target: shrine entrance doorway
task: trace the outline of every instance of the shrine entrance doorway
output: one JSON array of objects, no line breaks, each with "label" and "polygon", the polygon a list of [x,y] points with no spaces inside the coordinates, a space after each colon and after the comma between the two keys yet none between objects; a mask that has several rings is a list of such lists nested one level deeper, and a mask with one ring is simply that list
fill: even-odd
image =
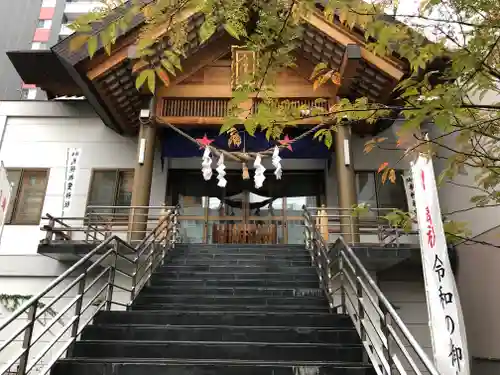
[{"label": "shrine entrance doorway", "polygon": [[243,180],[240,173],[230,170],[225,178],[229,181],[225,189],[216,186],[216,181],[205,181],[199,178],[199,173],[184,173],[177,181],[170,178],[177,173],[169,171],[169,179],[172,183],[170,191],[176,199],[173,203],[181,206],[181,235],[184,242],[222,244],[226,243],[243,244],[296,244],[303,243],[303,229],[302,206],[317,206],[320,202],[323,191],[324,180],[323,173],[290,171],[280,180],[276,180],[274,175],[269,173],[261,189],[255,189],[253,179]]}]

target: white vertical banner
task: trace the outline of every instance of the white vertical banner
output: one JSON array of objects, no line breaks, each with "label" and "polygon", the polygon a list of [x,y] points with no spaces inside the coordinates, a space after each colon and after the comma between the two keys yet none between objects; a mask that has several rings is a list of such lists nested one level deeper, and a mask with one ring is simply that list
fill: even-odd
[{"label": "white vertical banner", "polygon": [[63,201],[62,216],[71,208],[72,197],[75,190],[75,185],[77,170],[78,165],[81,154],[81,148],[69,148],[67,151],[67,160],[65,181],[64,190]]},{"label": "white vertical banner", "polygon": [[0,242],[2,237],[6,216],[7,212],[10,201],[10,197],[12,192],[12,184],[9,182],[6,170],[2,162],[0,165]]},{"label": "white vertical banner", "polygon": [[431,337],[436,368],[441,375],[470,375],[469,357],[464,323],[460,301],[455,280],[450,263],[439,203],[436,181],[433,168],[432,160],[425,155],[420,155],[411,168],[415,194],[416,211],[418,222],[423,272],[425,285]]}]

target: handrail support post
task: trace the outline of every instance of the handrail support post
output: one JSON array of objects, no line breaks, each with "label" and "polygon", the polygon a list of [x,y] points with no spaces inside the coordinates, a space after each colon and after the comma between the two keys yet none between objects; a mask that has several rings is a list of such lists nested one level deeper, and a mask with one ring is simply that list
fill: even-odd
[{"label": "handrail support post", "polygon": [[77,293],[78,297],[75,303],[74,314],[75,319],[72,324],[71,331],[71,340],[74,342],[68,347],[67,354],[69,356],[71,356],[74,347],[74,343],[78,334],[82,307],[83,303],[83,298],[85,291],[86,281],[87,275],[87,271],[84,271],[82,279],[78,283],[78,288]]},{"label": "handrail support post", "polygon": [[36,316],[38,301],[31,305],[28,311],[28,318],[29,324],[24,332],[23,342],[22,344],[22,348],[24,352],[21,356],[19,361],[19,365],[17,371],[17,375],[25,375],[30,353],[31,345],[31,341],[34,329],[34,325],[36,320]]},{"label": "handrail support post", "polygon": [[112,264],[110,267],[108,278],[108,285],[106,299],[106,311],[110,311],[112,306],[113,299],[113,295],[115,279],[117,262],[118,246],[118,242],[115,242],[113,246],[114,247],[113,260]]}]

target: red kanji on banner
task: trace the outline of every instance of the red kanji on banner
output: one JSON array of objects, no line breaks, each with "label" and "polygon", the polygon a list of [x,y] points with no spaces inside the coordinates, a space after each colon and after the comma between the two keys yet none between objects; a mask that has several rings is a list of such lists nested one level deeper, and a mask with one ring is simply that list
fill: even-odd
[{"label": "red kanji on banner", "polygon": [[436,237],[433,223],[429,207],[427,205],[426,210],[426,222],[428,223],[427,228],[428,229],[427,234],[428,245],[432,248],[434,248],[436,240]]}]

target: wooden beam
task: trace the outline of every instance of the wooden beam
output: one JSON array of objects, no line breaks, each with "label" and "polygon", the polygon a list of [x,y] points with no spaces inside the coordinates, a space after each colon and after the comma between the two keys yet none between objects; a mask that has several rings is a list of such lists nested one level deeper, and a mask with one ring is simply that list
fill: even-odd
[{"label": "wooden beam", "polygon": [[361,61],[362,55],[360,46],[355,44],[348,44],[344,53],[342,63],[340,67],[339,72],[341,79],[341,83],[338,89],[337,96],[342,97],[348,96],[351,91],[352,85],[356,78],[358,74],[358,70]]},{"label": "wooden beam", "polygon": [[[118,44],[114,46],[115,51],[109,56],[108,56],[103,52],[97,57],[99,62],[91,67],[87,73],[87,77],[91,80],[97,78],[123,61],[128,58],[128,49],[135,41],[139,33],[135,32],[127,37]],[[166,26],[163,25],[150,32],[149,36],[152,40],[156,40],[160,38],[168,31]],[[186,20],[195,14],[197,10],[189,9],[180,13],[175,22],[181,22]]]},{"label": "wooden beam", "polygon": [[219,126],[223,123],[224,119],[223,117],[207,117],[191,116],[185,117],[163,116],[158,116],[161,120],[174,125],[208,125]]},{"label": "wooden beam", "polygon": [[361,48],[361,57],[398,81],[403,77],[404,71],[401,63],[396,60],[391,58],[378,56],[366,48],[364,41],[350,33],[341,27],[332,23],[327,20],[318,12],[314,12],[310,13],[306,13],[301,16],[308,23],[342,45],[346,46],[350,44],[358,44]]},{"label": "wooden beam", "polygon": [[189,58],[182,64],[183,72],[174,77],[171,77],[171,81],[168,87],[161,86],[158,90],[158,96],[172,96],[169,91],[169,89],[185,80],[206,66],[226,55],[230,50],[231,46],[235,41],[233,38],[226,34],[225,35],[202,48],[202,49]]},{"label": "wooden beam", "polygon": [[[158,116],[159,120],[175,125],[185,126],[194,125],[204,125],[208,126],[219,127],[223,122],[225,118],[219,117],[209,117],[189,116],[185,117],[169,116]],[[312,126],[317,125],[322,122],[314,118],[300,120],[293,123],[297,125]]]},{"label": "wooden beam", "polygon": [[232,44],[236,43],[235,39],[225,33],[223,36],[215,40],[198,51],[184,62],[183,67],[183,72],[172,79],[171,86],[180,83],[197,72],[204,67],[221,58],[230,52]]}]

